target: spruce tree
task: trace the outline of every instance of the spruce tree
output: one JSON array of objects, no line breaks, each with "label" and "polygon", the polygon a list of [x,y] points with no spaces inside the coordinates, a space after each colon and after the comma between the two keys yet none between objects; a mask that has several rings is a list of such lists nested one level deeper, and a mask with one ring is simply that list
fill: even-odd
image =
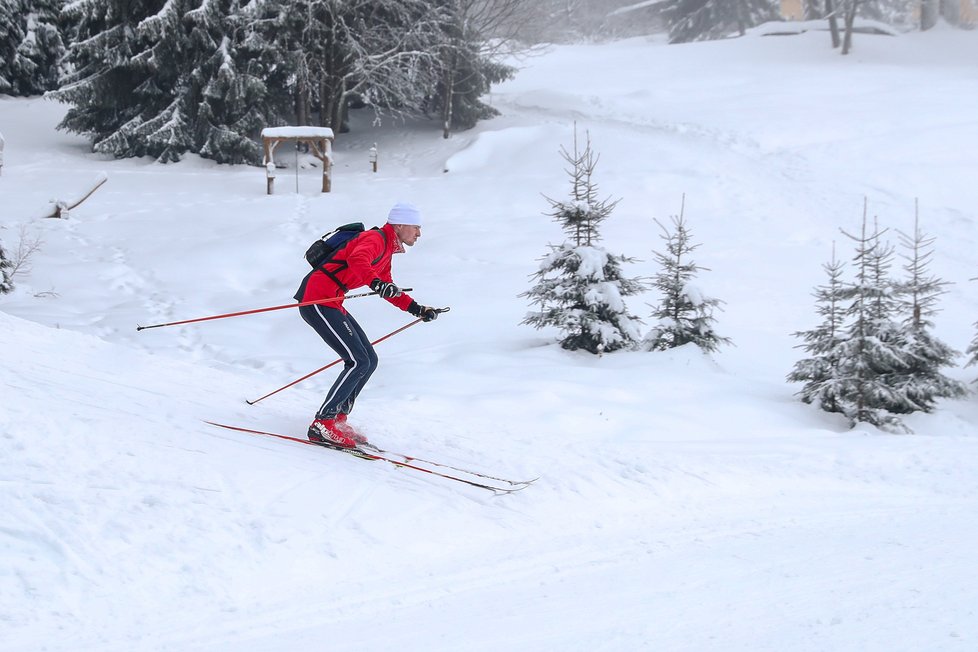
[{"label": "spruce tree", "polygon": [[17,60],[18,49],[24,40],[26,24],[23,19],[25,11],[24,0],[0,0],[0,93],[9,94],[15,94],[18,80],[18,75],[14,65]]},{"label": "spruce tree", "polygon": [[650,351],[664,350],[691,343],[701,348],[705,352],[715,352],[721,344],[729,344],[730,340],[717,334],[714,328],[716,320],[713,314],[722,302],[718,299],[707,296],[691,283],[698,273],[706,269],[698,265],[690,258],[690,254],[701,245],[692,243],[692,236],[686,224],[684,214],[685,196],[680,214],[672,217],[672,230],[655,220],[662,231],[661,237],[666,243],[666,252],[655,252],[655,258],[661,270],[653,278],[652,286],[661,292],[661,300],[652,313],[654,325],[643,341],[643,348]]},{"label": "spruce tree", "polygon": [[827,412],[842,412],[845,399],[837,394],[841,352],[840,347],[843,341],[843,329],[845,321],[845,311],[842,301],[844,263],[836,258],[834,243],[831,261],[822,265],[828,279],[826,284],[815,288],[816,312],[823,320],[815,329],[793,333],[805,342],[802,347],[811,357],[798,361],[787,377],[788,381],[805,383],[797,394],[804,403],[814,403]]},{"label": "spruce tree", "polygon": [[59,63],[66,50],[59,25],[59,12],[64,0],[32,0],[22,6],[27,10],[24,16],[24,38],[17,48],[16,55],[11,64],[13,76],[12,94],[24,96],[38,95],[57,88],[59,79]]},{"label": "spruce tree", "polygon": [[882,239],[883,232],[876,228],[867,235],[867,220],[864,213],[861,235],[857,236],[842,232],[856,243],[854,266],[857,272],[855,283],[843,290],[842,297],[850,302],[847,312],[849,325],[840,348],[839,376],[833,389],[841,397],[843,411],[852,423],[862,422],[898,431],[907,431],[900,419],[893,414],[893,409],[906,404],[906,398],[892,381],[909,362],[901,329],[896,321],[896,299],[895,285],[888,273],[892,264],[893,248]]},{"label": "spruce tree", "polygon": [[11,271],[13,267],[13,263],[8,259],[1,242],[0,244],[0,294],[5,294],[11,292],[14,287]]},{"label": "spruce tree", "polygon": [[[139,24],[172,4],[157,0],[105,0],[101,2],[77,2],[66,5],[63,13],[67,21],[71,43],[65,58],[67,73],[62,79],[61,88],[52,94],[57,100],[72,104],[58,128],[93,137],[93,150],[120,156],[140,156],[149,152],[140,139],[139,128],[150,118],[157,115],[173,101],[167,93],[166,80],[157,81],[152,58],[148,55],[146,38],[140,34]],[[173,75],[176,71],[163,71],[163,75]]]},{"label": "spruce tree", "polygon": [[669,29],[670,43],[677,43],[724,38],[736,32],[743,36],[747,29],[768,21],[780,20],[780,4],[778,0],[664,0],[663,13]]},{"label": "spruce tree", "polygon": [[932,332],[934,326],[931,319],[938,311],[936,306],[948,283],[931,274],[928,269],[932,258],[935,239],[924,234],[919,227],[919,216],[915,216],[913,235],[900,233],[906,276],[901,288],[900,308],[904,316],[902,337],[908,358],[907,364],[890,380],[905,403],[890,408],[892,412],[903,413],[919,410],[931,413],[938,398],[959,398],[967,394],[964,385],[944,375],[941,370],[952,365],[959,353],[938,339]]},{"label": "spruce tree", "polygon": [[552,253],[544,258],[538,272],[534,274],[536,286],[519,296],[529,298],[531,305],[540,306],[540,310],[528,313],[522,323],[539,328],[554,326],[562,332],[561,347],[570,350],[582,349],[598,354],[632,346],[638,340],[640,320],[629,313],[623,297],[636,294],[644,288],[640,280],[623,276],[622,265],[634,261],[624,256],[610,254],[598,245],[600,223],[609,217],[618,201],[598,200],[598,188],[592,177],[599,157],[594,154],[588,133],[583,150],[579,148],[575,127],[573,153],[561,148],[561,155],[568,164],[572,188],[569,201],[548,200],[551,206],[550,216],[560,223],[568,239],[559,246],[551,246]]},{"label": "spruce tree", "polygon": [[[169,0],[165,2],[124,3],[126,11],[113,0],[106,3],[82,3],[67,10],[78,36],[67,57],[74,71],[56,97],[73,105],[60,127],[94,136],[93,149],[120,157],[149,155],[164,163],[178,160],[187,152],[195,152],[222,163],[259,162],[262,154],[257,139],[263,125],[278,124],[286,102],[270,92],[265,80],[287,77],[287,66],[261,48],[253,24],[263,17],[252,2],[246,12],[237,0]],[[284,64],[274,73],[276,63]]]}]

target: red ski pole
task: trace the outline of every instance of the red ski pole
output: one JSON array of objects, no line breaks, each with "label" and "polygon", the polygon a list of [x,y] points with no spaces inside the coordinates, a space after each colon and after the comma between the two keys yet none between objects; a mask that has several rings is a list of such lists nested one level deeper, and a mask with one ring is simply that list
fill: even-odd
[{"label": "red ski pole", "polygon": [[[344,359],[340,358],[281,387],[255,400],[245,400],[249,405],[253,405],[273,395],[297,384],[343,361]],[[375,345],[389,338],[422,321],[423,319],[419,318],[414,321],[372,342],[371,345]]]},{"label": "red ski pole", "polygon": [[[246,315],[258,313],[305,306],[322,304],[341,301],[345,299],[350,299],[376,295],[376,292],[368,292],[349,296],[315,300],[256,309],[229,313],[159,324],[144,326],[137,326],[136,330],[139,331],[147,329],[179,325]],[[412,291],[413,288],[403,288],[402,291]]]},{"label": "red ski pole", "polygon": [[[255,400],[245,400],[250,405],[254,405],[267,398],[299,383],[341,362],[342,357],[281,387]],[[375,345],[423,321],[423,318],[419,318],[398,329],[370,343]],[[447,306],[446,308],[436,309],[440,313],[447,312],[451,309]]]}]

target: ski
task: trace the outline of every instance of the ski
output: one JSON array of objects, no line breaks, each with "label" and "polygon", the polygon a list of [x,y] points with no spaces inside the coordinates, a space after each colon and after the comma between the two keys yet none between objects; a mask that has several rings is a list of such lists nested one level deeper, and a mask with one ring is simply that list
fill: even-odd
[{"label": "ski", "polygon": [[[471,480],[447,473],[425,468],[411,463],[406,459],[402,461],[389,457],[390,453],[378,449],[374,452],[360,448],[344,448],[310,441],[298,437],[204,420],[209,425],[235,431],[278,438],[313,446],[325,448],[348,454],[359,459],[385,461],[399,468],[405,468],[429,474],[475,487],[490,491],[497,495],[507,494],[522,490],[530,484],[524,483],[503,487],[495,486],[487,482],[482,482]],[[420,463],[434,464],[420,460],[414,460]],[[460,470],[461,472],[472,473]],[[502,482],[512,482],[506,480]]]},{"label": "ski", "polygon": [[518,487],[530,485],[539,478],[528,480],[512,480],[491,475],[465,468],[459,467],[393,451],[382,449],[370,443],[361,445],[362,449],[375,453],[396,456],[402,458],[407,462],[414,462],[421,463],[452,470],[486,479],[505,483],[511,486]]}]

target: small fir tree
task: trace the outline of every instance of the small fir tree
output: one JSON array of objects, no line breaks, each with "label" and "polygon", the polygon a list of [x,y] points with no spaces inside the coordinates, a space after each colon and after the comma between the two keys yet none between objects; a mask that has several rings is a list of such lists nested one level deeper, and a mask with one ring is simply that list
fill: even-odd
[{"label": "small fir tree", "polygon": [[706,269],[696,264],[689,256],[700,244],[694,244],[684,218],[684,196],[680,215],[672,217],[672,231],[656,220],[662,231],[661,237],[666,242],[666,252],[654,252],[660,269],[653,279],[652,286],[661,292],[661,300],[652,313],[655,325],[643,342],[643,348],[650,351],[664,350],[691,343],[701,348],[705,352],[715,352],[721,344],[730,344],[730,339],[717,334],[714,328],[716,320],[713,314],[722,302],[718,299],[707,296],[691,283],[698,273]]},{"label": "small fir tree", "polygon": [[906,365],[908,360],[900,327],[896,320],[897,306],[896,287],[888,273],[892,263],[894,249],[881,238],[884,233],[875,228],[868,235],[865,206],[861,235],[844,234],[856,243],[854,266],[857,271],[856,282],[843,291],[842,297],[850,302],[847,312],[850,322],[841,350],[839,387],[840,395],[846,403],[844,412],[852,424],[862,422],[898,431],[906,431],[899,418],[893,414],[893,408],[906,404],[905,397],[898,392],[891,381]]},{"label": "small fir tree", "polygon": [[963,384],[944,375],[941,370],[952,365],[959,354],[932,334],[934,324],[930,320],[938,311],[936,307],[939,297],[945,293],[944,288],[948,283],[930,274],[928,268],[932,258],[935,238],[926,236],[919,227],[919,215],[915,215],[914,231],[912,235],[899,233],[904,252],[906,278],[901,289],[900,307],[904,316],[902,333],[909,361],[891,381],[900,395],[905,397],[907,404],[890,408],[897,413],[919,410],[931,413],[938,398],[960,398],[967,393]]},{"label": "small fir tree", "polygon": [[559,201],[547,198],[551,206],[550,215],[561,224],[568,240],[559,246],[551,246],[552,253],[544,258],[538,272],[533,275],[537,285],[519,296],[529,298],[531,305],[540,306],[540,310],[528,313],[522,323],[539,328],[555,326],[563,333],[560,343],[563,348],[570,350],[582,349],[598,354],[632,346],[639,338],[639,320],[628,312],[624,297],[636,294],[644,288],[640,280],[623,276],[622,265],[634,261],[624,256],[610,254],[596,244],[600,239],[598,225],[610,215],[618,201],[597,200],[598,189],[592,177],[599,157],[594,154],[588,134],[583,150],[579,149],[575,127],[573,153],[561,148],[561,155],[570,166],[568,170],[572,184],[571,201]]},{"label": "small fir tree", "polygon": [[836,258],[835,247],[833,243],[831,262],[822,265],[828,279],[826,284],[816,288],[813,294],[816,301],[816,312],[823,320],[815,329],[793,333],[797,337],[802,338],[805,343],[801,346],[811,357],[797,362],[787,378],[789,382],[800,382],[805,384],[797,394],[803,402],[816,404],[823,410],[836,413],[843,412],[844,398],[837,395],[839,371],[845,312],[842,301],[844,263]]},{"label": "small fir tree", "polygon": [[8,259],[1,242],[0,245],[0,294],[6,294],[12,291],[14,287],[12,276],[13,263]]}]

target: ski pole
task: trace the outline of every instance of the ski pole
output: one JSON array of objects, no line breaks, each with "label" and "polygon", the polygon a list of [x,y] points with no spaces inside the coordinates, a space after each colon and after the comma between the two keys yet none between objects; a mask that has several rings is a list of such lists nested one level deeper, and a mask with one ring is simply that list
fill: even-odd
[{"label": "ski pole", "polygon": [[[340,358],[289,383],[255,400],[245,400],[250,405],[254,405],[267,398],[299,383],[339,363],[344,360]],[[372,342],[371,345],[375,345],[423,321],[423,318],[419,318],[411,322]],[[451,309],[447,307],[436,310],[440,313],[447,312]]]},{"label": "ski pole", "polygon": [[[316,305],[356,298],[376,295],[376,292],[368,292],[360,294],[301,302],[250,310],[229,313],[165,323],[146,326],[137,326],[136,330],[139,331],[147,329],[186,324],[205,321],[246,315],[290,308],[296,308],[311,305]],[[402,291],[412,291],[414,288],[403,288]]]}]

